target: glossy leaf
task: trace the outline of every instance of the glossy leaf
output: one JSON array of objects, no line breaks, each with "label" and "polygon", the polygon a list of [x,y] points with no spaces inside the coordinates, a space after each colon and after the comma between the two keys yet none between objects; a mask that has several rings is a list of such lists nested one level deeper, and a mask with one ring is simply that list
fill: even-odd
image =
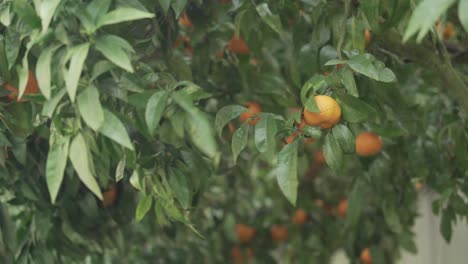
[{"label": "glossy leaf", "polygon": [[40,11],[38,12],[41,19],[42,25],[42,31],[43,33],[47,31],[50,23],[57,7],[60,4],[61,0],[49,0],[47,1],[41,1],[40,7],[39,9]]},{"label": "glossy leaf", "polygon": [[142,220],[149,211],[151,209],[153,202],[153,197],[150,195],[146,195],[148,196],[143,196],[143,197],[139,202],[136,211],[136,221],[138,222]]},{"label": "glossy leaf", "polygon": [[69,156],[70,160],[82,183],[101,200],[103,200],[102,193],[94,175],[92,175],[90,162],[93,160],[89,157],[90,153],[86,141],[81,133],[74,137],[70,145]]},{"label": "glossy leaf", "polygon": [[231,106],[226,106],[219,110],[217,114],[216,115],[215,124],[215,128],[219,136],[221,136],[222,130],[230,121],[236,118],[242,114],[244,112],[248,110],[244,107],[239,105],[229,105]]},{"label": "glossy leaf", "polygon": [[234,161],[235,163],[237,160],[237,158],[241,151],[246,147],[247,143],[249,127],[248,123],[244,123],[233,133],[231,147],[232,145],[232,150]]},{"label": "glossy leaf", "polygon": [[325,136],[325,141],[323,147],[323,152],[327,163],[331,169],[335,171],[339,171],[341,169],[343,162],[343,152],[339,144],[331,133],[330,133]]},{"label": "glossy leaf", "polygon": [[148,102],[146,106],[145,117],[146,123],[148,127],[149,132],[153,135],[155,131],[158,126],[168,102],[169,94],[167,91],[159,91],[152,95]]},{"label": "glossy leaf", "polygon": [[277,128],[275,120],[269,115],[264,115],[260,120],[255,126],[255,143],[257,148],[259,152],[264,153],[269,153],[272,155],[275,150],[276,144],[275,137],[277,132]]},{"label": "glossy leaf", "polygon": [[290,144],[288,144],[282,149],[278,155],[278,163],[276,169],[275,168],[276,178],[280,189],[289,202],[294,206],[296,205],[298,184],[297,173],[297,152],[298,144],[296,140]]},{"label": "glossy leaf", "polygon": [[66,87],[70,98],[73,103],[75,100],[78,84],[86,58],[87,58],[90,45],[89,43],[85,43],[75,47],[69,50],[70,56],[71,57],[70,61],[70,65],[65,77]]},{"label": "glossy leaf", "polygon": [[102,35],[97,38],[95,45],[96,49],[100,51],[105,57],[118,66],[124,69],[129,72],[134,72],[133,67],[131,63],[130,53],[134,50],[126,41],[119,37],[112,35]]},{"label": "glossy leaf", "polygon": [[114,24],[136,20],[147,18],[153,18],[154,14],[143,11],[137,9],[125,7],[121,7],[114,10],[102,17],[98,23],[98,27],[102,27],[101,26]]},{"label": "glossy leaf", "polygon": [[468,32],[468,0],[461,0],[459,1],[458,10],[458,15],[461,23],[465,30],[465,32]]},{"label": "glossy leaf", "polygon": [[104,121],[104,112],[99,99],[99,92],[95,86],[90,86],[79,94],[77,98],[77,102],[81,116],[87,125],[92,129],[96,131],[98,130]]},{"label": "glossy leaf", "polygon": [[68,158],[69,147],[70,139],[69,137],[58,137],[52,144],[49,151],[47,159],[46,168],[46,180],[52,204],[54,204],[57,196],[64,177],[64,174]]},{"label": "glossy leaf", "polygon": [[134,150],[133,144],[131,142],[125,127],[119,119],[111,112],[105,109],[104,110],[104,121],[100,127],[99,132],[109,138],[121,145],[131,150]]},{"label": "glossy leaf", "polygon": [[267,3],[264,3],[257,5],[256,9],[258,13],[264,22],[270,26],[273,30],[279,34],[282,34],[283,31],[281,21],[279,16],[278,15],[274,15],[269,8]]},{"label": "glossy leaf", "polygon": [[61,45],[56,45],[54,46],[50,46],[44,49],[39,56],[38,61],[36,67],[36,75],[38,82],[39,87],[41,91],[45,98],[49,100],[51,96],[51,63],[52,57],[54,53]]},{"label": "glossy leaf", "polygon": [[337,93],[338,97],[337,100],[341,108],[343,117],[345,120],[351,123],[359,123],[370,118],[374,116],[376,112],[372,107],[361,100],[354,97],[345,93],[341,92],[342,93]]},{"label": "glossy leaf", "polygon": [[345,126],[340,124],[334,126],[332,132],[334,137],[340,146],[344,153],[354,153],[355,151],[355,140],[354,136],[350,130]]}]

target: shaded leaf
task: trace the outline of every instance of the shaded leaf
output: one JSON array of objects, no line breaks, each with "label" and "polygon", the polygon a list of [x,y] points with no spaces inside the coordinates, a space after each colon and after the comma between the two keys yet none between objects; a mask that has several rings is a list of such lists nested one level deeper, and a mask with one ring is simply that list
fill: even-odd
[{"label": "shaded leaf", "polygon": [[123,146],[131,150],[134,150],[133,144],[131,142],[125,127],[119,119],[112,113],[104,108],[104,121],[100,127],[99,132],[105,136],[113,140]]},{"label": "shaded leaf", "polygon": [[330,168],[335,171],[339,171],[341,169],[343,162],[343,152],[340,146],[333,135],[329,132],[325,137],[325,141],[323,146],[323,150],[326,161]]},{"label": "shaded leaf", "polygon": [[36,68],[36,76],[38,83],[40,89],[45,98],[49,100],[51,95],[51,61],[53,53],[62,45],[56,45],[54,46],[50,46],[44,49],[41,53],[37,61]]},{"label": "shaded leaf", "polygon": [[343,92],[337,92],[338,97],[337,100],[342,110],[343,118],[347,121],[351,123],[359,123],[368,119],[374,116],[376,112],[372,107],[361,100],[357,98],[347,94]]},{"label": "shaded leaf", "polygon": [[345,126],[340,124],[334,126],[332,131],[334,137],[340,146],[344,153],[354,153],[355,151],[355,140],[354,136],[350,130]]},{"label": "shaded leaf", "polygon": [[160,91],[153,94],[150,98],[146,106],[145,117],[146,123],[148,127],[150,134],[154,135],[155,130],[158,126],[161,119],[164,111],[168,102],[169,93],[166,91]]},{"label": "shaded leaf", "polygon": [[67,162],[69,149],[70,137],[60,137],[52,143],[49,151],[46,164],[46,180],[52,204],[54,204],[63,180],[65,170]]},{"label": "shaded leaf", "polygon": [[114,10],[108,13],[102,17],[98,23],[98,27],[124,22],[136,20],[147,18],[152,18],[156,15],[143,11],[137,9],[126,7],[122,7]]},{"label": "shaded leaf", "polygon": [[243,123],[233,134],[231,147],[232,145],[232,150],[234,162],[236,162],[238,156],[242,150],[246,147],[247,143],[249,127],[248,123]]},{"label": "shaded leaf", "polygon": [[141,221],[144,217],[149,211],[150,210],[153,203],[153,199],[151,195],[147,195],[149,196],[143,196],[143,197],[139,202],[136,211],[136,220],[137,222]]},{"label": "shaded leaf", "polygon": [[215,128],[219,136],[221,136],[222,130],[226,124],[227,124],[232,120],[236,118],[242,114],[244,112],[248,110],[244,107],[239,105],[229,105],[231,106],[226,106],[219,110],[216,115],[215,122]]},{"label": "shaded leaf", "polygon": [[288,144],[282,149],[278,155],[278,163],[275,171],[278,184],[282,192],[290,203],[295,206],[296,205],[298,184],[297,173],[297,155],[298,141],[295,141],[290,144]]},{"label": "shaded leaf", "polygon": [[75,101],[76,93],[78,86],[78,84],[84,64],[88,54],[90,43],[86,43],[75,47],[69,50],[70,56],[71,57],[70,61],[70,65],[65,77],[66,87],[70,98],[73,103]]}]

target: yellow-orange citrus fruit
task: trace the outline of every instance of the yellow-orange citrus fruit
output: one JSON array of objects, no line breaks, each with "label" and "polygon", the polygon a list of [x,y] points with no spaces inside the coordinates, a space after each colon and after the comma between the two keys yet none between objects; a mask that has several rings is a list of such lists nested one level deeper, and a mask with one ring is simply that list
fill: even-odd
[{"label": "yellow-orange citrus fruit", "polygon": [[231,256],[234,262],[234,263],[239,264],[244,263],[253,257],[253,253],[254,255],[252,248],[248,248],[244,250],[237,246],[236,246],[231,249]]},{"label": "yellow-orange citrus fruit", "polygon": [[[261,112],[262,110],[260,106],[257,102],[248,102],[244,104],[248,109],[248,110],[240,115],[240,118],[242,122],[246,122],[248,120]],[[261,118],[257,117],[249,121],[249,124],[252,125],[256,125],[260,119]]]},{"label": "yellow-orange citrus fruit", "polygon": [[339,122],[341,118],[341,109],[338,103],[332,97],[324,95],[319,95],[314,97],[318,107],[319,112],[315,113],[316,112],[310,112],[306,109],[304,109],[303,115],[306,124],[310,126],[319,126],[322,128],[327,129],[331,128]]},{"label": "yellow-orange citrus fruit", "polygon": [[[444,40],[447,40],[451,38],[455,35],[455,28],[453,23],[449,21],[445,24],[443,29],[442,32],[442,36]],[[440,32],[440,21],[437,22],[436,30],[439,34]]]},{"label": "yellow-orange citrus fruit", "polygon": [[185,11],[179,19],[179,23],[183,26],[189,28],[193,27],[193,25],[186,12]]},{"label": "yellow-orange citrus fruit", "polygon": [[244,40],[240,37],[236,37],[234,34],[228,44],[228,49],[237,54],[242,54],[244,55],[249,53],[249,49],[247,45]]},{"label": "yellow-orange citrus fruit", "polygon": [[117,196],[117,187],[113,184],[114,185],[110,185],[109,189],[103,193],[103,199],[102,203],[104,208],[106,208],[112,205],[113,205],[116,200]]},{"label": "yellow-orange citrus fruit", "polygon": [[360,156],[366,157],[373,156],[377,154],[381,151],[382,147],[382,142],[380,138],[377,134],[370,132],[362,132],[356,137],[355,141],[356,153]]},{"label": "yellow-orange citrus fruit", "polygon": [[[39,89],[37,80],[34,75],[32,71],[28,71],[28,79],[25,90],[24,94],[27,95],[39,94]],[[8,94],[8,98],[11,100],[16,100],[19,93],[18,89],[8,84],[5,84],[5,89],[11,92],[12,93]],[[23,102],[27,100],[22,99],[20,100],[17,101]]]},{"label": "yellow-orange citrus fruit", "polygon": [[255,228],[242,224],[236,224],[236,233],[238,240],[242,243],[248,243],[252,240],[255,235],[256,231]]},{"label": "yellow-orange citrus fruit", "polygon": [[365,31],[365,43],[367,47],[369,44],[370,44],[372,36],[370,31],[367,29]]},{"label": "yellow-orange citrus fruit", "polygon": [[337,210],[336,212],[338,216],[342,218],[346,217],[347,212],[348,202],[347,200],[341,200],[338,205]]},{"label": "yellow-orange citrus fruit", "polygon": [[318,151],[314,152],[314,160],[319,164],[324,164],[326,163],[326,159],[325,158],[322,150],[316,150]]},{"label": "yellow-orange citrus fruit", "polygon": [[297,209],[294,214],[293,219],[292,217],[292,222],[296,225],[304,225],[306,223],[307,219],[307,214],[305,210],[303,209]]},{"label": "yellow-orange citrus fruit", "polygon": [[271,227],[271,234],[273,241],[282,242],[282,241],[286,241],[288,238],[288,229],[284,226],[279,225],[275,225]]},{"label": "yellow-orange citrus fruit", "polygon": [[362,264],[372,264],[372,259],[371,254],[369,248],[365,248],[364,251],[363,249],[360,255],[360,260]]},{"label": "yellow-orange citrus fruit", "polygon": [[415,184],[414,182],[414,187],[416,191],[420,191],[424,188],[424,184],[420,182],[416,182]]}]

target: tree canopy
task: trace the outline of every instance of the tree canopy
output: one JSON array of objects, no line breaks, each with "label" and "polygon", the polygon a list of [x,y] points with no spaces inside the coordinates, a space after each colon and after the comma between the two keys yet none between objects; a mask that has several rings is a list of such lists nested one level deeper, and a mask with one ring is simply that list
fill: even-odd
[{"label": "tree canopy", "polygon": [[32,0],[0,0],[0,263],[219,263],[226,260],[245,263],[327,263],[336,249],[343,248],[352,263],[395,263],[403,250],[417,253],[412,227],[417,216],[418,192],[437,192],[432,211],[442,216],[440,232],[450,242],[453,224],[468,217],[468,206],[464,199],[468,192],[468,47],[468,0]]}]

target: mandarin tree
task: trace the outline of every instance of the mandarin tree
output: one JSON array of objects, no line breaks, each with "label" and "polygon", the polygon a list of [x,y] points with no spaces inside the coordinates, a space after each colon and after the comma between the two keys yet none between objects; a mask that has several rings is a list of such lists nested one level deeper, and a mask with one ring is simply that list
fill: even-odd
[{"label": "mandarin tree", "polygon": [[433,212],[441,215],[440,233],[450,242],[453,222],[468,215],[465,198],[468,194],[468,123],[468,5],[466,0],[43,0],[0,0],[0,263],[225,263],[328,263],[335,251],[343,248],[352,263],[391,264],[398,259],[402,250],[417,252],[412,230],[417,214],[416,201],[420,192],[428,191],[440,194],[433,204]]}]

